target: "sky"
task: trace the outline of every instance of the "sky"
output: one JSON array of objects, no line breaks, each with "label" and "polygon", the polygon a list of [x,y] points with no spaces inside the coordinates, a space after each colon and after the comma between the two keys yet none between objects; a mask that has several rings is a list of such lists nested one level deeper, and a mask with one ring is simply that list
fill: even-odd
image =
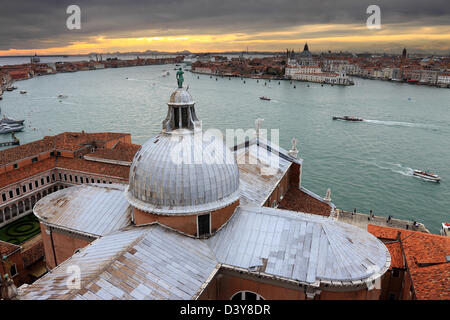
[{"label": "sky", "polygon": [[[186,50],[194,52],[254,51],[283,51],[289,49],[300,50],[307,41],[311,52],[339,51],[385,53],[400,53],[404,47],[412,53],[450,54],[450,6],[448,0],[271,0],[73,0],[18,0],[12,1],[0,0],[0,55],[27,55],[76,54],[143,51],[152,50],[171,52]],[[80,9],[80,29],[68,29],[66,23],[70,15],[66,12],[68,5],[77,5]],[[379,5],[381,29],[369,29],[365,23],[372,13],[367,13],[367,8],[373,4]]]}]

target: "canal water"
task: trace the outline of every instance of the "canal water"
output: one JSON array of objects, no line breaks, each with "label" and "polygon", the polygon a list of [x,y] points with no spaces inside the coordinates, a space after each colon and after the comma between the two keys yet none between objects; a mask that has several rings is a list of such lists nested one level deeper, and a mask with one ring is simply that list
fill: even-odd
[{"label": "canal water", "polygon": [[[438,233],[442,222],[450,220],[450,90],[446,89],[370,80],[355,79],[355,86],[345,87],[286,81],[269,81],[249,79],[212,77],[184,72],[185,82],[196,103],[197,114],[203,122],[203,128],[236,129],[252,128],[257,117],[264,119],[263,128],[280,129],[280,145],[289,150],[294,135],[298,140],[299,156],[304,159],[302,185],[323,197],[330,187],[332,200],[341,209],[367,212],[371,209],[375,215],[422,221],[431,232]],[[131,133],[134,143],[141,144],[160,131],[162,121],[166,114],[168,97],[176,86],[174,65],[162,65],[88,71],[43,76],[14,83],[20,89],[5,93],[0,105],[2,113],[15,118],[26,119],[26,131],[17,134],[22,144],[65,131],[110,131]],[[427,182],[412,175],[412,169],[427,169],[440,175],[442,179],[441,183]],[[363,122],[332,121],[333,115],[352,115],[367,119]],[[269,96],[271,101],[260,100],[258,96]],[[57,99],[58,94],[68,95],[66,99]],[[9,136],[2,135],[0,141],[9,140]],[[20,94],[19,90],[26,90],[28,94]]]}]

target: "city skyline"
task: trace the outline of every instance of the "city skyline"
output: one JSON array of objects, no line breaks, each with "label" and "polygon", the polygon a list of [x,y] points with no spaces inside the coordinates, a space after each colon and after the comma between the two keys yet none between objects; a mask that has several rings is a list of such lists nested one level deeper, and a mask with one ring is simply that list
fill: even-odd
[{"label": "city skyline", "polygon": [[[335,51],[397,53],[405,47],[412,53],[431,53],[447,55],[450,51],[450,12],[444,1],[434,0],[426,3],[414,1],[379,2],[381,29],[369,29],[365,23],[371,15],[366,9],[372,4],[368,1],[341,1],[337,3],[326,1],[316,5],[310,2],[281,0],[276,2],[240,3],[211,1],[206,4],[202,1],[176,1],[169,3],[157,1],[143,2],[139,1],[107,3],[99,0],[94,4],[84,1],[73,3],[66,1],[42,1],[38,8],[25,1],[18,4],[4,4],[0,21],[0,56],[68,54],[79,54],[151,50],[173,52],[187,50],[194,52],[244,51],[247,47],[250,51],[283,51],[287,48],[301,49],[306,41],[313,48],[312,52]],[[80,8],[80,29],[68,30],[66,23],[68,18],[67,7],[74,4]]]}]

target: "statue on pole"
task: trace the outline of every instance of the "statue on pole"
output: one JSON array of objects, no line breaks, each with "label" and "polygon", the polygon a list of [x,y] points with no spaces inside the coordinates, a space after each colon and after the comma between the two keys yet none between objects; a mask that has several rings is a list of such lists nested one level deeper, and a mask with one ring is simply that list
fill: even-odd
[{"label": "statue on pole", "polygon": [[178,88],[182,88],[183,86],[184,79],[183,76],[184,72],[183,72],[181,67],[180,67],[176,74],[176,78],[178,83]]}]

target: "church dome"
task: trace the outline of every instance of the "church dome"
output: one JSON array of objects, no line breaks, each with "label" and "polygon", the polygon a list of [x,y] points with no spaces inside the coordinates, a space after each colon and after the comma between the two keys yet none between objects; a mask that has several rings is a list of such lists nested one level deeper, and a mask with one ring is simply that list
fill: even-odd
[{"label": "church dome", "polygon": [[172,93],[169,100],[169,104],[181,104],[185,105],[189,104],[194,104],[192,97],[188,91],[182,88],[178,88]]},{"label": "church dome", "polygon": [[216,210],[226,207],[239,199],[239,170],[233,155],[220,138],[213,138],[204,134],[198,126],[199,122],[195,115],[194,103],[190,94],[184,88],[179,88],[172,93],[168,104],[169,108],[168,114],[163,123],[163,129],[160,134],[146,142],[136,154],[132,163],[129,176],[129,186],[126,193],[126,197],[132,206],[142,211],[159,215],[192,215]]}]

